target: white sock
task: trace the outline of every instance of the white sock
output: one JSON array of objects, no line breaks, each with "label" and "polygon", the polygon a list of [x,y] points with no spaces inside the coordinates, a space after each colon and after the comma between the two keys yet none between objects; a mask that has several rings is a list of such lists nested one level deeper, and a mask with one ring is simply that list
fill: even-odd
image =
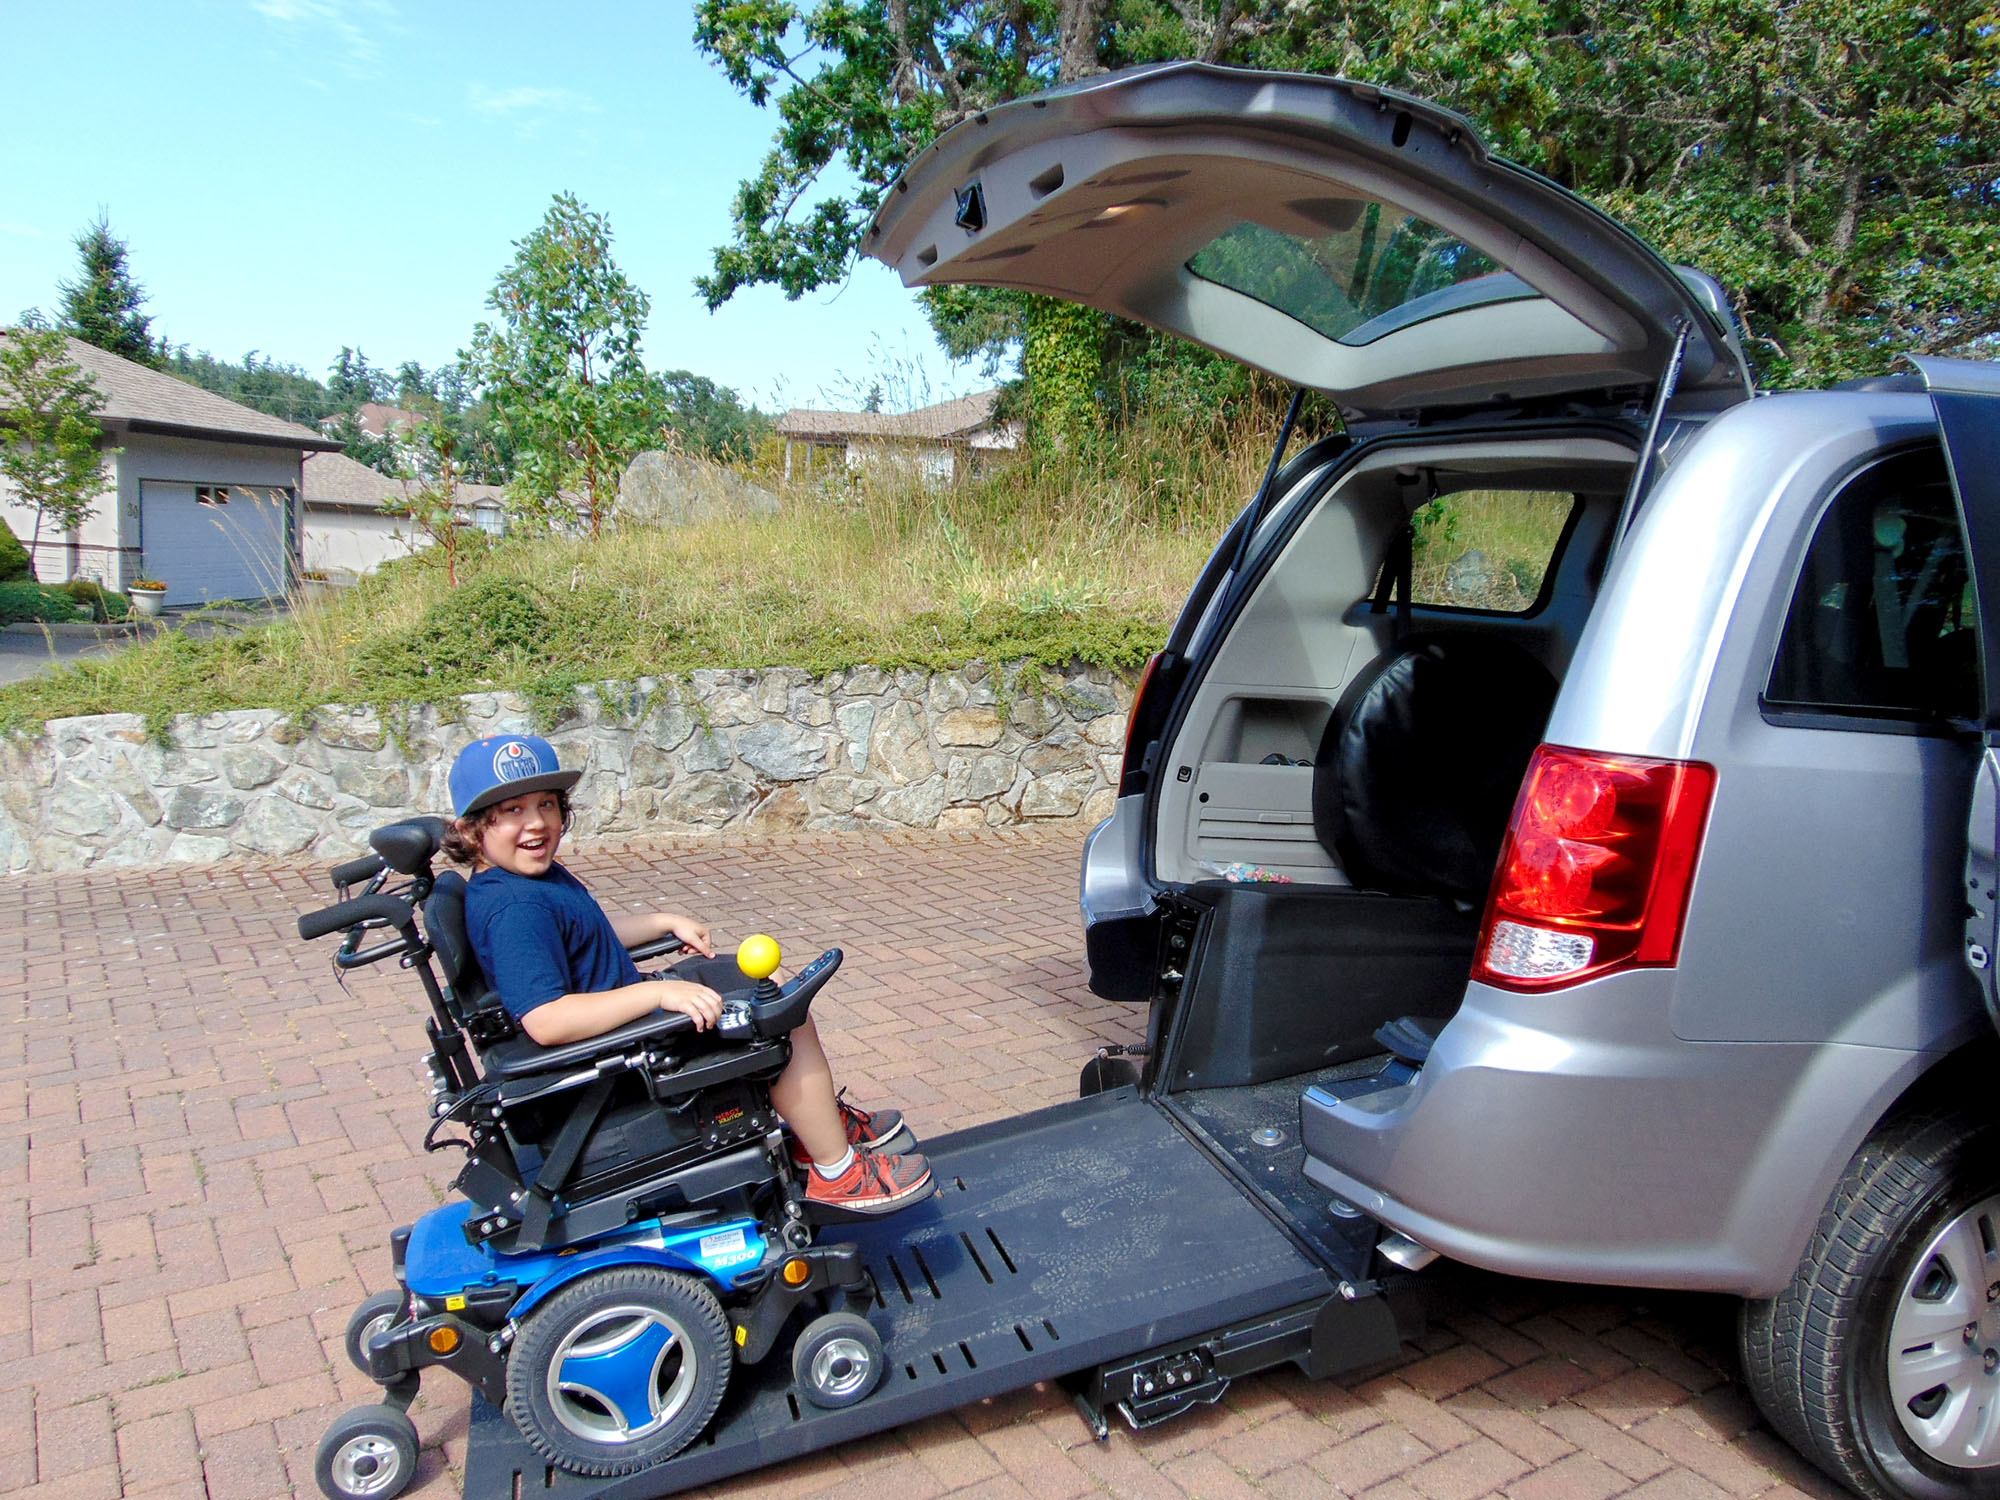
[{"label": "white sock", "polygon": [[851,1145],[836,1163],[827,1166],[814,1162],[813,1169],[822,1179],[830,1181],[837,1179],[849,1169],[856,1157]]}]

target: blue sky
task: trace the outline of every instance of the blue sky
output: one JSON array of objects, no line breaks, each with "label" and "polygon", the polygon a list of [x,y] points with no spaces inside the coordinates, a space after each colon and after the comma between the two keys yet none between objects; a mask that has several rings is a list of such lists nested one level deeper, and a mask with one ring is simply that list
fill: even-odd
[{"label": "blue sky", "polygon": [[7,58],[8,106],[0,115],[0,323],[29,306],[55,307],[58,280],[74,273],[73,236],[104,207],[145,288],[156,334],[232,359],[252,349],[323,375],[342,344],[361,347],[375,364],[444,362],[466,343],[495,275],[559,189],[610,216],[619,264],[653,299],[644,352],[651,367],[693,369],[772,409],[795,405],[852,406],[879,379],[893,408],[986,387],[977,364],[951,365],[936,347],[914,298],[884,266],[864,261],[845,286],[789,302],[773,289],[748,290],[711,316],[691,285],[727,236],[730,198],[766,152],[776,116],[752,107],[695,51],[688,3],[445,3],[441,0],[98,0],[89,6],[0,0],[0,58]]}]

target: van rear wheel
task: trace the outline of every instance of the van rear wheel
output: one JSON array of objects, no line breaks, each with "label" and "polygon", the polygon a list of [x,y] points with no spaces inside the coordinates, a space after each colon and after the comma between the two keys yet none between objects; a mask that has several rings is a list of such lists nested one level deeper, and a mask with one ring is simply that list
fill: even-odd
[{"label": "van rear wheel", "polygon": [[2000,1500],[2000,1126],[1969,1115],[1928,1113],[1892,1123],[1863,1144],[1844,1172],[1789,1287],[1775,1299],[1746,1305],[1739,1325],[1746,1382],[1770,1423],[1831,1477],[1876,1500]]}]

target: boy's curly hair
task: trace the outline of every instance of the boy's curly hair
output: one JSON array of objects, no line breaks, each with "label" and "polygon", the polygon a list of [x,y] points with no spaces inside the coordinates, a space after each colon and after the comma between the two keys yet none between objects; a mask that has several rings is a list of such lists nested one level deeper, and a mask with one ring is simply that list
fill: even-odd
[{"label": "boy's curly hair", "polygon": [[[472,868],[479,861],[484,832],[496,814],[499,804],[494,804],[447,823],[442,843],[443,853],[455,863]],[[569,829],[573,816],[571,801],[568,791],[558,790],[554,794],[558,800],[564,831]]]}]

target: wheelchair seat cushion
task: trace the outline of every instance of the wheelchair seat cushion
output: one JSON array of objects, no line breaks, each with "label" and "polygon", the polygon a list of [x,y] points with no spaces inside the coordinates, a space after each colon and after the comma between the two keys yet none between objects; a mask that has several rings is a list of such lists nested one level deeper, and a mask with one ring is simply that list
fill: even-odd
[{"label": "wheelchair seat cushion", "polygon": [[1511,642],[1460,636],[1411,640],[1361,673],[1342,696],[1322,740],[1313,777],[1314,831],[1356,885],[1364,889],[1477,902],[1485,898],[1514,799],[1553,705],[1557,682],[1544,666]]}]

